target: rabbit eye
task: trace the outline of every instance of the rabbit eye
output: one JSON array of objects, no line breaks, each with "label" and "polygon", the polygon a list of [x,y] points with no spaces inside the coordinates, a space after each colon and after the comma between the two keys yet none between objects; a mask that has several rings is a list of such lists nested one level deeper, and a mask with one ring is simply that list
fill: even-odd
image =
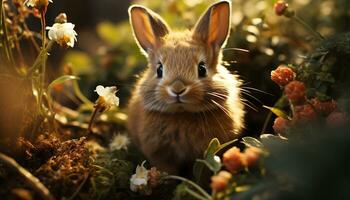
[{"label": "rabbit eye", "polygon": [[199,77],[206,77],[207,73],[207,71],[205,63],[202,61],[198,64],[198,73]]},{"label": "rabbit eye", "polygon": [[157,78],[162,78],[163,72],[163,67],[162,63],[159,62],[157,65]]}]

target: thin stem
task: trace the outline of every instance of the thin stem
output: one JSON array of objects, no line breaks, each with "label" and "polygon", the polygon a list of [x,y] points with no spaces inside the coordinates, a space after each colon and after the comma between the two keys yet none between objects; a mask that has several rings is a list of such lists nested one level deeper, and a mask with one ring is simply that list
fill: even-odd
[{"label": "thin stem", "polygon": [[78,187],[76,191],[74,192],[72,196],[67,199],[69,200],[73,200],[79,193],[82,188],[86,182],[89,176],[88,172],[87,175],[86,173],[82,182]]},{"label": "thin stem", "polygon": [[2,33],[3,31],[2,45],[5,51],[5,54],[8,61],[10,63],[14,66],[15,64],[12,53],[8,36],[8,33],[6,23],[6,16],[3,7],[3,1],[1,0],[0,3],[0,12],[1,16],[0,18]]},{"label": "thin stem", "polygon": [[46,48],[41,50],[41,51],[38,56],[34,62],[34,63],[30,69],[28,69],[28,74],[32,74],[39,66],[40,68],[40,63],[42,59],[46,59],[47,58],[47,54],[51,49],[54,43],[54,41],[50,41],[46,46]]},{"label": "thin stem", "polygon": [[20,68],[26,66],[25,60],[23,55],[22,50],[20,45],[19,40],[16,35],[15,38],[15,46],[19,57],[20,63],[21,66],[19,66]]},{"label": "thin stem", "polygon": [[[39,109],[40,111],[42,107],[41,106],[43,96],[45,85],[46,67],[46,60],[45,58],[40,61],[42,61],[41,66],[40,79],[39,96]],[[42,50],[45,50],[46,42],[46,30],[45,32],[46,23],[45,16],[46,12],[44,9],[41,13],[41,26],[42,44]]]},{"label": "thin stem", "polygon": [[76,96],[84,103],[88,105],[93,105],[93,103],[87,98],[85,96],[81,91],[77,80],[73,80],[73,89]]},{"label": "thin stem", "polygon": [[163,179],[173,179],[180,180],[192,186],[196,189],[201,193],[202,193],[205,198],[206,199],[210,200],[211,198],[211,196],[203,189],[198,185],[190,180],[187,179],[182,177],[173,175],[168,175],[170,176],[167,176]]},{"label": "thin stem", "polygon": [[97,105],[96,107],[95,105],[95,108],[90,119],[88,127],[87,131],[88,129],[88,134],[91,134],[92,132],[92,125],[97,114],[100,109],[101,108]]},{"label": "thin stem", "polygon": [[209,200],[196,192],[187,188],[185,188],[185,191],[195,198],[201,200]]},{"label": "thin stem", "polygon": [[312,28],[302,19],[296,15],[293,15],[292,18],[293,19],[300,24],[305,28],[313,35],[314,35],[315,38],[322,41],[323,39],[324,41],[324,37],[319,33]]},{"label": "thin stem", "polygon": [[32,43],[34,47],[37,52],[40,52],[40,48],[32,33],[32,32],[29,28],[27,24],[26,24],[24,21],[23,26],[25,30],[26,31],[31,33],[30,36],[29,36]]},{"label": "thin stem", "polygon": [[9,157],[4,154],[0,153],[0,161],[17,173],[23,178],[24,178],[25,182],[43,198],[41,199],[50,200],[55,200],[55,199],[51,194],[49,190],[41,183],[39,179],[34,176],[28,171],[17,163],[13,158]]}]

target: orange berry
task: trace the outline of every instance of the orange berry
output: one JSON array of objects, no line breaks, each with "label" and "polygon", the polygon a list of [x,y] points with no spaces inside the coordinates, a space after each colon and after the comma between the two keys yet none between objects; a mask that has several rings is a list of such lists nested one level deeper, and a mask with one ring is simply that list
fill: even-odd
[{"label": "orange berry", "polygon": [[325,115],[329,115],[331,113],[335,110],[337,109],[337,103],[333,100],[327,101],[323,101],[323,102],[318,100],[318,99],[315,98],[311,100],[312,105],[315,107],[316,111],[320,113]]},{"label": "orange berry", "polygon": [[278,85],[283,86],[287,85],[290,82],[294,80],[295,76],[295,74],[292,69],[284,65],[279,65],[275,70],[271,71],[271,80],[278,84]]},{"label": "orange berry", "polygon": [[277,117],[274,122],[273,127],[273,128],[276,134],[277,133],[283,135],[289,127],[290,125],[290,121],[287,120],[281,117]]},{"label": "orange berry", "polygon": [[216,192],[224,190],[227,187],[228,183],[232,176],[229,172],[225,171],[221,171],[216,175],[211,177],[211,185],[212,190]]},{"label": "orange berry", "polygon": [[287,96],[290,101],[294,104],[296,104],[300,103],[304,101],[306,96],[306,88],[303,82],[297,81],[291,81],[291,82],[287,84],[284,90],[285,95]]},{"label": "orange berry", "polygon": [[260,149],[256,147],[248,147],[245,151],[244,153],[245,163],[247,167],[249,167],[255,165],[260,158],[261,153],[262,153],[261,149]]},{"label": "orange berry", "polygon": [[304,104],[306,105],[295,106],[294,109],[294,114],[293,118],[296,122],[300,122],[302,123],[314,120],[316,117],[317,116],[315,111],[313,107],[310,105]]},{"label": "orange berry", "polygon": [[243,158],[242,153],[241,153],[239,148],[235,147],[232,148],[226,151],[223,155],[223,163],[226,168],[231,172],[235,172],[239,170],[244,166],[243,162]]}]

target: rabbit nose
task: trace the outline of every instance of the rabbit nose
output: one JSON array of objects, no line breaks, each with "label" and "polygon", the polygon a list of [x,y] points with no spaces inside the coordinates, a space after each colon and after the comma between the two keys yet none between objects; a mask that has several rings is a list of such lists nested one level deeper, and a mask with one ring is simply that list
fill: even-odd
[{"label": "rabbit nose", "polygon": [[177,80],[173,82],[170,87],[170,91],[171,95],[176,96],[178,96],[184,93],[186,90],[187,89],[185,84],[181,81],[179,80]]}]

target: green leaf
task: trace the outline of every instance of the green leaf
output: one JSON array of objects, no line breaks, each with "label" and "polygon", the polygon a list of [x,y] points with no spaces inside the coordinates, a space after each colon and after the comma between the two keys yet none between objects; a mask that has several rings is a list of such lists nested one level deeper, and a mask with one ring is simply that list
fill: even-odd
[{"label": "green leaf", "polygon": [[75,80],[79,79],[79,77],[70,75],[64,75],[62,76],[61,76],[56,79],[49,84],[48,89],[50,90],[55,86],[63,83],[70,80]]},{"label": "green leaf", "polygon": [[285,119],[291,120],[291,116],[290,118],[285,112],[278,108],[266,106],[264,105],[263,107],[268,109],[272,112],[279,117],[281,117]]},{"label": "green leaf", "polygon": [[200,184],[202,181],[203,171],[205,170],[206,166],[203,162],[198,162],[200,161],[196,160],[193,167],[193,174],[196,181],[196,183]]},{"label": "green leaf", "polygon": [[220,161],[221,160],[217,160],[216,161],[215,156],[208,158],[204,160],[202,159],[197,159],[196,162],[202,163],[204,164],[215,174],[221,169],[222,165]]},{"label": "green leaf", "polygon": [[288,139],[284,137],[280,136],[278,136],[270,134],[263,134],[259,136],[261,137],[260,138],[262,143],[270,141],[281,141],[285,142],[289,140]]},{"label": "green leaf", "polygon": [[252,137],[246,137],[242,138],[243,141],[241,142],[248,146],[260,148],[264,147],[263,146],[263,144],[258,140]]},{"label": "green leaf", "polygon": [[207,157],[209,155],[214,155],[217,150],[218,148],[219,150],[220,144],[220,143],[218,139],[217,138],[213,138],[210,142],[207,149],[206,150],[204,154],[204,157]]},{"label": "green leaf", "polygon": [[228,146],[232,144],[233,144],[233,143],[238,141],[238,139],[233,139],[235,140],[232,140],[223,144],[220,145],[215,152],[215,154],[216,154],[223,149]]}]

